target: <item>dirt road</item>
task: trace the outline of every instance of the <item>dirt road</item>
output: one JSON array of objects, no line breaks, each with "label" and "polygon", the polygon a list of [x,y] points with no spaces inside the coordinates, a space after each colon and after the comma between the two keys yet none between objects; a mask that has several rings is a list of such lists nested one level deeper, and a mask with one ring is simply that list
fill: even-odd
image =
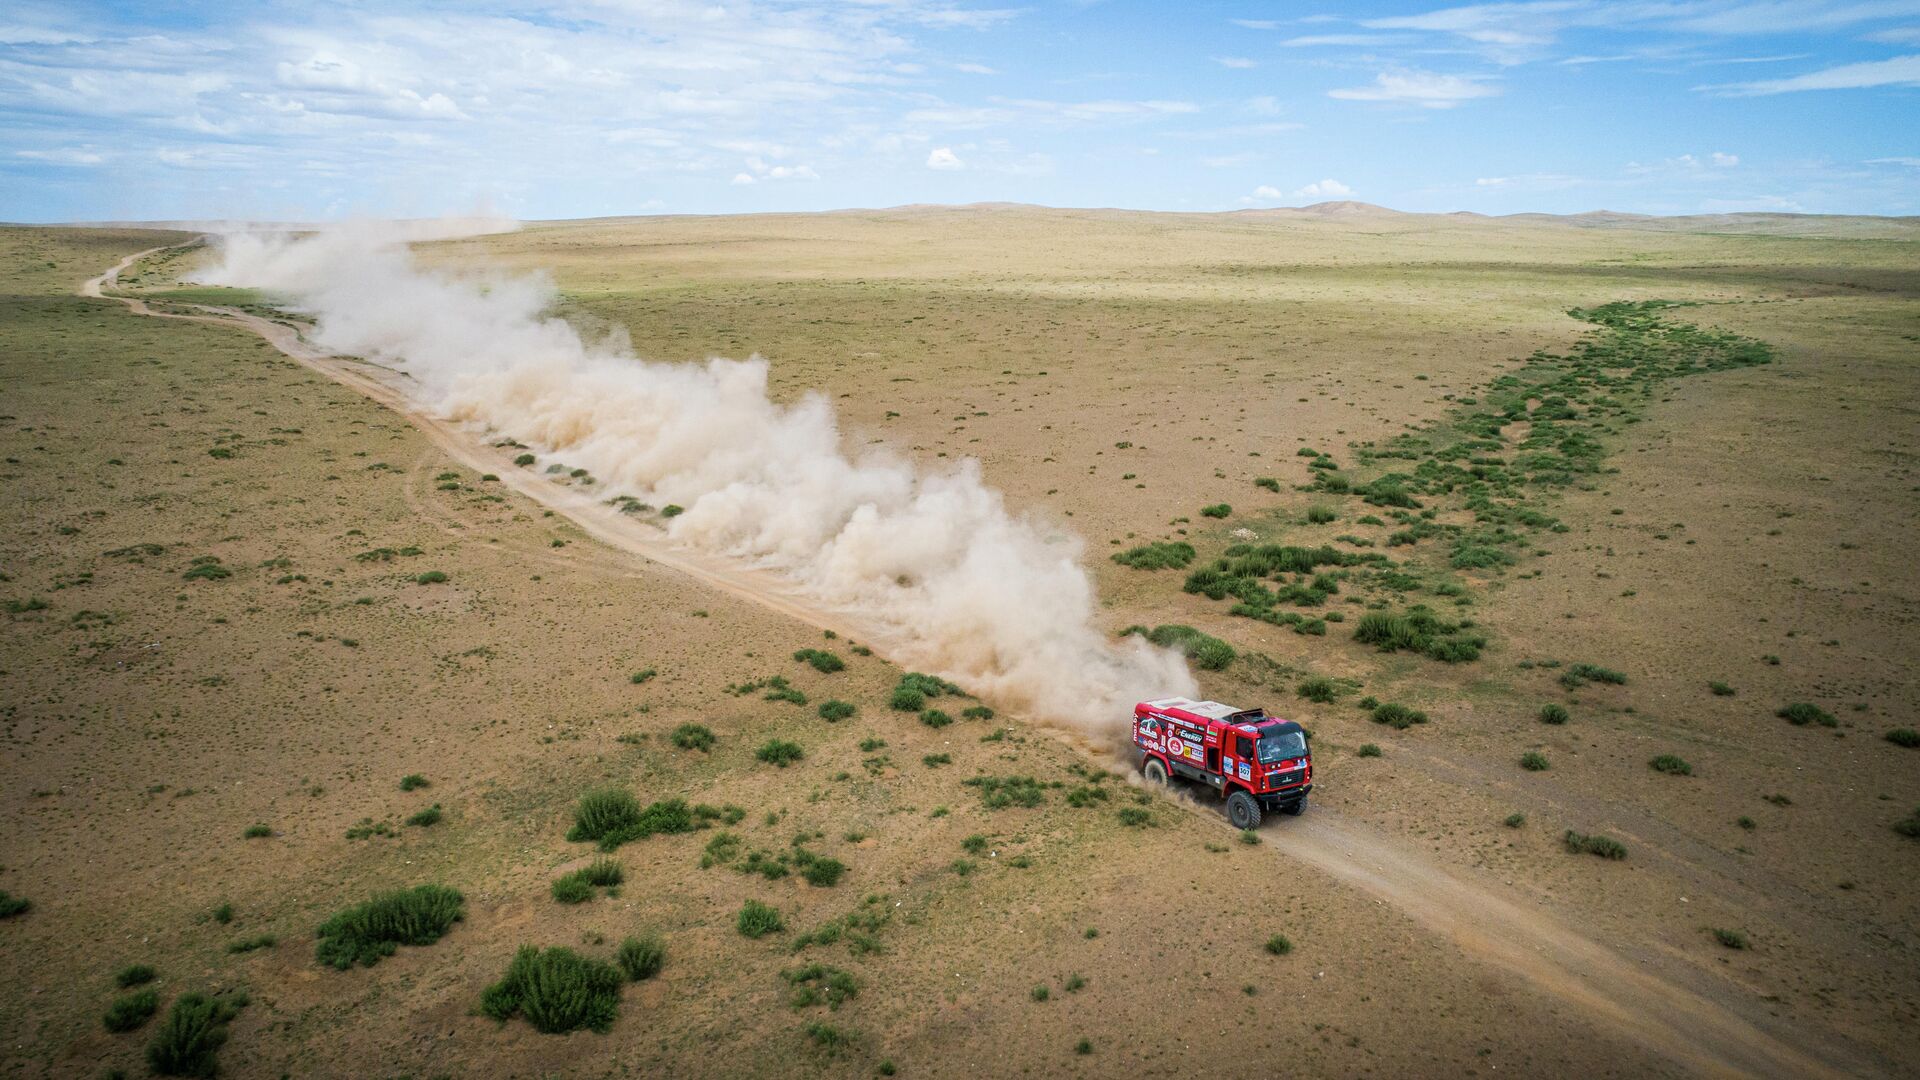
[{"label": "dirt road", "polygon": [[[1514,973],[1592,1021],[1615,1030],[1694,1073],[1735,1076],[1836,1076],[1878,1071],[1837,1040],[1797,1026],[1791,1042],[1775,1034],[1757,1003],[1737,1005],[1696,990],[1583,935],[1513,890],[1452,871],[1322,807],[1265,835],[1276,858],[1305,863],[1390,905],[1476,959]],[[496,448],[476,433],[431,414],[411,397],[406,374],[327,353],[304,339],[297,327],[230,308],[201,307],[196,315],[156,311],[139,298],[107,292],[123,271],[160,248],[130,256],[82,286],[81,295],[114,299],[139,314],[236,327],[255,334],[295,361],[400,413],[450,457],[476,472],[496,474],[502,484],[565,517],[614,550],[657,562],[803,623],[867,642],[884,657],[897,645],[880,626],[865,624],[857,613],[824,609],[789,582],[768,572],[671,545],[663,532],[575,489],[551,483],[510,463],[513,450]]]}]

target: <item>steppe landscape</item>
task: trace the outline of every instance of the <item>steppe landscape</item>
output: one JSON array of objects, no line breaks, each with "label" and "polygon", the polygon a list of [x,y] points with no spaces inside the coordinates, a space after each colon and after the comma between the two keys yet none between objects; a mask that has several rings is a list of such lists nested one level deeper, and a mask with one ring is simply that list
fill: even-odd
[{"label": "steppe landscape", "polygon": [[[1004,648],[939,665],[938,631],[797,585],[780,562],[698,542],[713,508],[660,506],[547,437],[450,411],[382,356],[332,356],[310,297],[220,282],[225,240],[181,229],[10,227],[0,232],[0,712],[1,1076],[144,1075],[187,995],[206,995],[198,1037],[228,1076],[1422,1076],[1911,1075],[1920,1071],[1920,721],[1920,567],[1908,546],[1920,495],[1920,219],[1748,214],[1671,218],[1409,214],[1338,201],[1296,209],[1184,214],[1001,205],[555,221],[412,246],[425,279],[549,282],[554,316],[662,365],[762,355],[773,404],[830,403],[845,454],[884,451],[932,478],[976,460],[981,484],[1090,576],[1098,638],[1132,648],[1130,628],[1189,653],[1200,696],[1296,718],[1313,733],[1312,806],[1239,834],[1203,787],[1142,784],[1121,709],[1054,707]],[[522,946],[565,947],[589,961],[585,1031],[545,1034],[532,991],[500,988]],[[452,889],[385,938],[330,919],[389,890]]]}]

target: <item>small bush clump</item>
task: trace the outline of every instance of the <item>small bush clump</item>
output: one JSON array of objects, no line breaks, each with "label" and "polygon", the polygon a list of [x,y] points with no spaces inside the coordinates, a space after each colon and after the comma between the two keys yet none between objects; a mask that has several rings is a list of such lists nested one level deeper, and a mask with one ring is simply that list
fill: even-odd
[{"label": "small bush clump", "polygon": [[399,782],[399,786],[402,791],[407,792],[430,786],[430,782],[423,775],[415,773],[404,776]]},{"label": "small bush clump", "polygon": [[1224,519],[1232,513],[1232,507],[1228,504],[1222,503],[1203,507],[1200,511],[1202,516],[1215,519]]},{"label": "small bush clump", "polygon": [[962,695],[960,688],[937,677],[919,673],[909,672],[901,677],[891,694],[890,704],[893,709],[904,712],[918,712],[925,708],[926,700],[946,695]]},{"label": "small bush clump", "polygon": [[804,758],[804,750],[800,745],[791,741],[775,739],[766,742],[755,752],[758,760],[783,768]]},{"label": "small bush clump", "polygon": [[411,815],[405,821],[406,825],[418,827],[429,827],[438,823],[444,816],[440,805],[436,803]]},{"label": "small bush clump", "polygon": [[1535,751],[1528,751],[1522,755],[1519,761],[1522,768],[1528,771],[1543,771],[1550,768],[1550,763],[1544,755]]},{"label": "small bush clump", "polygon": [[829,700],[821,704],[818,708],[818,715],[827,722],[834,723],[854,716],[858,709],[851,703],[839,700]]},{"label": "small bush clump", "polygon": [[1381,749],[1377,744],[1369,743],[1365,743],[1360,746],[1357,751],[1357,756],[1364,758],[1374,758],[1381,757],[1383,753]]},{"label": "small bush clump", "polygon": [[115,985],[123,989],[147,984],[156,977],[156,971],[151,965],[141,964],[132,964],[119,969],[114,976]]},{"label": "small bush clump", "polygon": [[1311,676],[1301,681],[1296,688],[1297,694],[1301,697],[1317,703],[1331,703],[1336,697],[1338,689],[1332,679],[1322,676]]},{"label": "small bush clump", "polygon": [[1827,727],[1837,727],[1837,721],[1833,716],[1817,706],[1807,703],[1792,703],[1778,710],[1776,715],[1787,720],[1795,726],[1805,726],[1809,724],[1816,724]]},{"label": "small bush clump", "polygon": [[1920,732],[1910,728],[1899,728],[1888,731],[1885,737],[1887,741],[1904,748],[1920,748]]},{"label": "small bush clump", "polygon": [[770,933],[778,932],[784,929],[784,922],[778,910],[759,901],[750,899],[744,904],[737,917],[736,928],[741,935],[751,939],[758,939]]},{"label": "small bush clump", "polygon": [[1920,838],[1920,807],[1918,807],[1905,818],[1894,823],[1892,827],[1896,833],[1911,838]]},{"label": "small bush clump", "polygon": [[1268,939],[1264,947],[1269,954],[1276,955],[1286,955],[1292,951],[1293,945],[1285,935],[1275,934]]},{"label": "small bush clump", "polygon": [[566,836],[570,842],[596,841],[602,850],[611,851],[623,844],[659,833],[673,834],[691,832],[697,827],[694,813],[683,800],[677,799],[656,802],[642,808],[629,792],[610,788],[591,791],[581,797],[575,812],[575,823]]},{"label": "small bush clump", "polygon": [[1733,696],[1736,692],[1735,688],[1723,681],[1712,681],[1708,683],[1711,693],[1717,696]]},{"label": "small bush clump", "polygon": [[464,898],[458,891],[432,884],[382,893],[363,903],[336,913],[318,928],[317,960],[342,971],[355,965],[370,966],[395,952],[398,945],[426,946],[438,941],[454,924],[463,918]]},{"label": "small bush clump", "polygon": [[1121,565],[1143,570],[1176,569],[1184,568],[1192,562],[1196,553],[1192,545],[1185,542],[1157,542],[1135,547],[1112,555],[1113,561]]},{"label": "small bush clump", "polygon": [[587,866],[562,876],[553,882],[552,893],[554,899],[562,903],[575,904],[592,899],[596,888],[614,888],[624,881],[624,868],[615,859],[597,859]]},{"label": "small bush clump", "polygon": [[1444,662],[1453,663],[1477,660],[1486,643],[1484,637],[1466,633],[1467,624],[1443,621],[1425,606],[1415,605],[1403,613],[1367,612],[1356,622],[1354,641],[1374,645],[1382,652],[1407,651],[1418,652]]},{"label": "small bush clump", "polygon": [[544,1033],[563,1033],[584,1027],[601,1033],[609,1029],[617,1015],[622,973],[610,964],[582,956],[563,946],[542,950],[530,945],[520,948],[503,978],[483,991],[480,1006],[483,1013],[503,1023],[517,1014],[524,1016],[535,1029]]},{"label": "small bush clump", "polygon": [[1044,800],[1043,785],[1032,776],[981,776],[962,781],[963,785],[978,789],[986,809],[1000,809],[1015,806],[1030,808],[1039,806]]},{"label": "small bush clump", "polygon": [[267,838],[273,835],[272,827],[262,823],[257,823],[248,827],[244,830],[243,837],[248,839],[261,838]]},{"label": "small bush clump", "polygon": [[1714,928],[1711,932],[1718,943],[1730,949],[1741,950],[1748,948],[1749,943],[1745,934],[1738,930],[1730,929]]},{"label": "small bush clump", "polygon": [[146,1054],[149,1066],[154,1073],[167,1076],[211,1077],[216,1071],[217,1053],[228,1037],[227,1026],[249,1002],[244,994],[208,995],[192,991],[178,998],[148,1044]]},{"label": "small bush clump", "polygon": [[1567,830],[1562,839],[1569,852],[1577,854],[1585,853],[1611,860],[1620,860],[1625,858],[1627,854],[1626,848],[1618,841],[1603,835],[1588,835],[1579,833],[1573,830]]},{"label": "small bush clump", "polygon": [[651,978],[663,968],[666,957],[666,946],[664,940],[659,934],[651,932],[637,937],[629,937],[622,942],[616,954],[617,963],[631,981],[641,981]]},{"label": "small bush clump", "polygon": [[103,1017],[103,1024],[109,1032],[120,1033],[131,1031],[145,1024],[158,1009],[158,991],[150,988],[117,998],[112,1002]]},{"label": "small bush clump", "polygon": [[781,971],[781,977],[794,989],[789,1001],[793,1008],[803,1008],[816,1004],[826,1004],[830,1009],[837,1010],[841,1004],[857,995],[859,985],[851,974],[842,970],[817,963],[812,963],[796,969]]},{"label": "small bush clump", "polygon": [[1526,821],[1526,815],[1521,812],[1515,812],[1504,819],[1503,823],[1506,827],[1515,829],[1523,827]]},{"label": "small bush clump", "polygon": [[1691,766],[1684,759],[1672,754],[1663,754],[1652,758],[1649,764],[1655,771],[1671,775],[1687,776],[1692,774]]},{"label": "small bush clump", "polygon": [[1576,663],[1569,666],[1559,677],[1560,684],[1567,689],[1575,689],[1590,682],[1597,682],[1617,685],[1624,684],[1627,680],[1625,675],[1617,671],[1586,663]]},{"label": "small bush clump", "polygon": [[1234,661],[1237,654],[1230,644],[1189,626],[1178,624],[1164,624],[1149,630],[1140,626],[1128,628],[1126,634],[1143,634],[1153,644],[1177,650],[1189,656],[1197,666],[1205,670],[1222,670]]},{"label": "small bush clump", "polygon": [[793,655],[793,660],[807,663],[822,673],[834,673],[844,670],[846,665],[840,657],[829,651],[809,648],[796,651]]},{"label": "small bush clump", "polygon": [[1324,505],[1314,505],[1307,510],[1306,517],[1308,522],[1314,524],[1323,524],[1330,523],[1336,520],[1338,515],[1334,508]]},{"label": "small bush clump", "polygon": [[436,570],[422,573],[414,578],[417,584],[426,585],[444,583],[449,580],[449,576],[444,572]]},{"label": "small bush clump", "polygon": [[1538,715],[1540,722],[1551,725],[1563,725],[1569,721],[1570,715],[1566,708],[1557,704],[1548,704],[1541,708]]},{"label": "small bush clump", "polygon": [[714,733],[704,725],[690,722],[681,724],[671,732],[670,738],[674,745],[682,749],[706,751],[710,751],[716,741]]},{"label": "small bush clump", "polygon": [[1429,719],[1423,711],[1415,710],[1400,704],[1388,702],[1376,706],[1370,714],[1373,722],[1387,725],[1397,730],[1405,730],[1415,725],[1427,723]]}]

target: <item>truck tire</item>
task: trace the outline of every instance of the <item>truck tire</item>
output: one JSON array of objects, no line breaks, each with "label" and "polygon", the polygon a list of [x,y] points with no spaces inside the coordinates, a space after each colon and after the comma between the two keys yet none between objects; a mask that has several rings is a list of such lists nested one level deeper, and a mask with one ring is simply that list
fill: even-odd
[{"label": "truck tire", "polygon": [[1297,800],[1288,804],[1284,808],[1284,812],[1289,815],[1297,816],[1303,813],[1307,805],[1307,797],[1303,796]]},{"label": "truck tire", "polygon": [[1150,757],[1145,762],[1142,768],[1142,773],[1146,781],[1151,784],[1165,786],[1168,781],[1168,776],[1165,766],[1159,759]]},{"label": "truck tire", "polygon": [[1249,794],[1243,790],[1236,789],[1226,799],[1226,809],[1229,822],[1237,829],[1253,829],[1258,827],[1262,819],[1260,804]]}]

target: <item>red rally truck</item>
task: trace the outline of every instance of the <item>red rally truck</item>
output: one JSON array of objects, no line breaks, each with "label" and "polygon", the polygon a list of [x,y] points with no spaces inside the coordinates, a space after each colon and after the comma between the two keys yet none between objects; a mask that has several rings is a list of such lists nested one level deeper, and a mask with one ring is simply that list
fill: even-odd
[{"label": "red rally truck", "polygon": [[1264,810],[1279,810],[1296,816],[1305,809],[1312,786],[1312,763],[1305,730],[1297,723],[1269,716],[1260,708],[1240,710],[1217,702],[1170,697],[1136,704],[1132,739],[1141,754],[1140,770],[1150,782],[1163,783],[1176,776],[1209,785],[1225,799],[1228,819],[1235,828],[1250,829],[1259,826]]}]

